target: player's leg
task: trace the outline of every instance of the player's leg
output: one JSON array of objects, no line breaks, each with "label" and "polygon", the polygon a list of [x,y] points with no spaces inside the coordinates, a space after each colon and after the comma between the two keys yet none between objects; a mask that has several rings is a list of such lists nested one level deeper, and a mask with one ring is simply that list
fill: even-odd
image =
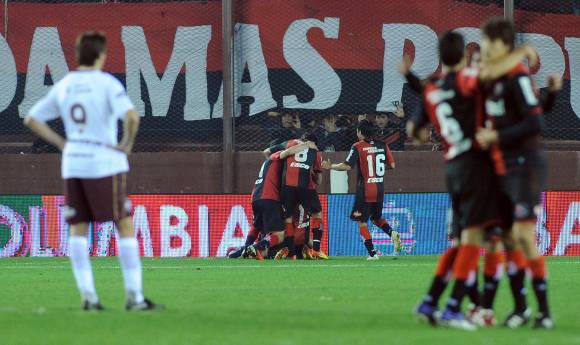
[{"label": "player's leg", "polygon": [[296,230],[293,223],[293,213],[299,203],[299,192],[298,188],[285,186],[283,188],[282,198],[284,206],[284,226],[285,236],[284,240],[288,251],[288,256],[293,259],[296,256],[294,242],[294,238]]},{"label": "player's leg", "polygon": [[455,261],[453,270],[455,281],[451,294],[441,318],[441,322],[449,326],[467,330],[472,330],[476,327],[465,320],[461,311],[461,303],[469,287],[474,284],[478,261],[480,248],[483,240],[483,228],[479,227],[470,227],[463,230],[461,236],[461,241]]},{"label": "player's leg", "polygon": [[481,298],[481,309],[473,319],[478,326],[485,327],[493,326],[497,323],[493,309],[493,307],[500,280],[503,274],[503,247],[502,242],[492,239],[486,243],[486,254],[484,260],[484,283]]},{"label": "player's leg", "polygon": [[328,257],[323,253],[321,253],[321,243],[323,235],[323,229],[322,208],[318,194],[315,190],[308,190],[305,199],[304,206],[307,211],[311,215],[310,220],[310,227],[312,230],[313,242],[312,246],[313,251],[312,256],[315,258],[320,258],[327,259]]},{"label": "player's leg", "polygon": [[380,259],[375,249],[372,241],[372,237],[369,230],[367,223],[370,217],[369,204],[365,202],[357,196],[351,212],[350,218],[357,223],[359,230],[360,236],[362,237],[364,245],[368,253],[367,260],[371,261]]},{"label": "player's leg", "polygon": [[381,195],[376,203],[371,204],[370,213],[370,217],[374,225],[378,227],[390,237],[393,243],[394,250],[394,254],[398,254],[401,249],[401,242],[400,235],[397,230],[392,229],[386,220],[382,217],[383,205],[383,200],[384,196]]},{"label": "player's leg", "polygon": [[65,184],[66,212],[66,220],[70,224],[69,255],[76,283],[81,296],[82,306],[84,310],[99,310],[103,309],[101,305],[95,288],[92,268],[89,256],[88,240],[87,236],[88,232],[89,223],[92,219],[88,202],[86,199],[81,179],[66,179]]},{"label": "player's leg", "polygon": [[282,243],[285,239],[285,228],[282,208],[279,202],[271,200],[260,200],[255,202],[256,206],[256,210],[260,215],[261,223],[257,228],[264,233],[269,235],[265,237],[257,243],[248,247],[249,250],[256,254],[256,259],[263,260],[261,252],[266,249],[270,250]]}]

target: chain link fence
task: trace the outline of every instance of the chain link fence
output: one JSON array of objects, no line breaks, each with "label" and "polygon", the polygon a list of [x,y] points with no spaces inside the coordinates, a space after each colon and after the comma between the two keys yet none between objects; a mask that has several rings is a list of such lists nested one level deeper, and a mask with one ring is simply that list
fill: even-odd
[{"label": "chain link fence", "polygon": [[[427,145],[415,145],[405,135],[404,122],[417,109],[418,98],[409,90],[395,68],[405,52],[414,58],[413,70],[424,79],[438,70],[437,34],[454,28],[465,34],[471,50],[480,39],[479,27],[489,16],[503,16],[503,1],[491,0],[382,1],[268,0],[234,0],[234,143],[237,151],[261,150],[272,143],[294,138],[312,130],[318,136],[321,149],[328,151],[346,151],[356,139],[355,126],[360,119],[366,118],[374,122],[381,137],[396,151],[438,149],[436,137]],[[2,38],[0,52],[3,63],[0,67],[0,108],[3,124],[0,130],[0,152],[54,152],[53,148],[34,138],[21,124],[24,114],[52,84],[74,68],[74,40],[79,31],[99,29],[109,34],[109,50],[106,68],[124,83],[139,112],[143,115],[136,151],[222,151],[223,114],[221,1],[86,1],[43,0],[39,1],[6,1],[1,5]],[[529,42],[538,48],[542,65],[533,71],[535,80],[545,93],[547,74],[554,73],[565,76],[564,88],[552,112],[546,116],[548,127],[544,139],[554,148],[573,148],[578,137],[580,101],[578,90],[575,61],[580,61],[580,45],[575,37],[580,37],[580,0],[552,1],[516,0],[515,19],[519,42]],[[51,124],[62,133],[62,124]]]}]

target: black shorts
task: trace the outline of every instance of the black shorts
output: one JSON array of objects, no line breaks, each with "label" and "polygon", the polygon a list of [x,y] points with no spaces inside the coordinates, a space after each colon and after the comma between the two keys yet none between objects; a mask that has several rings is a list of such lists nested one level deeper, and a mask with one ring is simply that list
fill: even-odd
[{"label": "black shorts", "polygon": [[66,221],[70,224],[97,222],[118,221],[131,215],[131,203],[127,196],[127,190],[126,173],[111,176],[91,179],[79,178],[73,178],[65,179],[65,192],[66,208],[65,215]]},{"label": "black shorts", "polygon": [[350,217],[351,220],[359,222],[366,222],[370,219],[374,221],[378,220],[382,218],[383,204],[383,198],[378,198],[381,199],[376,202],[366,202],[362,196],[355,196],[355,202],[352,209]]},{"label": "black shorts", "polygon": [[322,211],[321,203],[320,202],[317,191],[303,188],[283,186],[282,193],[282,200],[284,208],[284,217],[289,218],[293,216],[298,205],[302,205],[305,211],[310,215],[318,213]]},{"label": "black shorts", "polygon": [[279,231],[284,231],[284,222],[282,216],[282,208],[280,202],[273,200],[258,200],[253,202],[252,201],[253,219],[253,224],[255,229],[262,233],[267,233]]},{"label": "black shorts", "polygon": [[499,203],[501,192],[498,179],[493,169],[492,163],[486,154],[480,153],[469,153],[449,162],[448,161],[446,175],[448,191],[451,199],[453,214],[452,236],[459,236],[457,232],[469,227],[482,227],[486,228],[500,223],[500,208]]},{"label": "black shorts", "polygon": [[507,173],[502,179],[502,184],[504,192],[510,199],[513,204],[513,219],[517,221],[524,221],[528,220],[535,221],[537,217],[537,209],[541,204],[541,194],[545,187],[547,172],[547,166],[546,159],[542,152],[533,152],[524,154],[505,160]]}]

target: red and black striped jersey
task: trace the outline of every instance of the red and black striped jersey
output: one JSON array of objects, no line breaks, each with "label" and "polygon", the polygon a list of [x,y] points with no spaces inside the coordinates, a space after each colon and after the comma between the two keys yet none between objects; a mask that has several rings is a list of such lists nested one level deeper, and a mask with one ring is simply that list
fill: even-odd
[{"label": "red and black striped jersey", "polygon": [[[295,187],[314,190],[317,186],[315,180],[315,173],[322,173],[322,153],[314,149],[308,148],[300,152],[285,159],[283,182],[285,186]],[[303,143],[299,140],[294,139],[270,148],[271,152],[279,151]]]},{"label": "red and black striped jersey", "polygon": [[280,158],[280,152],[272,154],[268,160],[264,161],[261,167],[252,192],[252,202],[259,200],[271,200],[280,201],[280,193],[282,178],[282,170],[283,162]]},{"label": "red and black striped jersey", "polygon": [[385,163],[386,161],[390,166],[395,163],[391,152],[386,143],[382,141],[366,140],[362,140],[353,144],[347,157],[344,163],[352,167],[358,165],[357,178],[357,197],[364,199],[367,202],[377,202],[382,200],[384,192],[384,176],[386,168]]},{"label": "red and black striped jersey", "polygon": [[483,125],[484,118],[483,109],[483,93],[479,81],[479,70],[472,68],[465,68],[460,71],[446,74],[429,80],[424,88],[422,97],[423,111],[418,117],[411,120],[420,128],[430,121],[434,126],[436,131],[441,137],[444,150],[444,156],[446,160],[451,160],[478,148],[475,136],[477,129]]},{"label": "red and black striped jersey", "polygon": [[542,116],[543,111],[538,97],[539,92],[531,78],[527,67],[521,63],[506,75],[490,84],[486,89],[485,109],[487,117],[499,134],[499,144],[492,148],[492,156],[496,164],[496,171],[501,174],[505,173],[505,159],[513,158],[522,154],[539,150],[541,129],[543,121]]}]

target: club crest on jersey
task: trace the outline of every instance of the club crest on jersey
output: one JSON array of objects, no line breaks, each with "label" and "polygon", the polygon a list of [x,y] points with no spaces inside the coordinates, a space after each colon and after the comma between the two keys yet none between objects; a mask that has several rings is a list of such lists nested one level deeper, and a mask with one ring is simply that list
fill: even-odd
[{"label": "club crest on jersey", "polygon": [[[381,148],[373,147],[366,147],[362,149],[364,150],[362,151],[369,153],[380,153],[385,152],[385,150]],[[372,145],[372,142],[371,143]]]},{"label": "club crest on jersey", "polygon": [[310,169],[310,166],[306,164],[303,163],[293,162],[290,165],[291,167],[305,169]]},{"label": "club crest on jersey", "polygon": [[367,179],[367,183],[381,183],[383,182],[383,178],[381,177],[372,177],[374,178],[369,178]]}]

